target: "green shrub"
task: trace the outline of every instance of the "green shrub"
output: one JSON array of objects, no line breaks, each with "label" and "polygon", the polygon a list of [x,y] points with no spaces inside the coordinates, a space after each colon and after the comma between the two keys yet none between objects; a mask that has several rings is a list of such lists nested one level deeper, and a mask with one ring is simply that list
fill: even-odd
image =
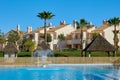
[{"label": "green shrub", "polygon": [[18,55],[18,57],[31,57],[31,54],[28,52],[19,52]]},{"label": "green shrub", "polygon": [[76,48],[67,48],[65,49],[61,50],[63,51],[74,51],[78,49]]},{"label": "green shrub", "polygon": [[69,48],[68,50],[60,51],[62,52],[58,51],[53,51],[55,57],[72,57],[73,56],[80,57],[80,51],[79,50],[75,50],[71,51]]},{"label": "green shrub", "polygon": [[3,57],[3,52],[0,52],[0,57]]},{"label": "green shrub", "polygon": [[77,48],[70,48],[69,51],[73,51],[77,50]]}]

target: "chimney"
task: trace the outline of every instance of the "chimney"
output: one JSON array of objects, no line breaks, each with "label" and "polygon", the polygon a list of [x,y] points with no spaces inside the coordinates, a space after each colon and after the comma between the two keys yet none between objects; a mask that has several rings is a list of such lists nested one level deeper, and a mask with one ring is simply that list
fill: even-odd
[{"label": "chimney", "polygon": [[60,21],[60,25],[64,24],[62,23],[64,22]]},{"label": "chimney", "polygon": [[89,24],[91,27],[93,25],[91,21]]},{"label": "chimney", "polygon": [[76,30],[77,29],[77,25],[76,20],[73,20],[73,26],[75,29]]},{"label": "chimney", "polygon": [[66,23],[64,19],[63,23],[65,26]]},{"label": "chimney", "polygon": [[66,24],[65,20],[61,21],[60,20],[60,25],[65,25]]},{"label": "chimney", "polygon": [[32,31],[32,27],[30,26],[28,26],[27,29],[27,33],[30,33]]},{"label": "chimney", "polygon": [[17,31],[20,31],[20,25],[18,23],[17,27]]},{"label": "chimney", "polygon": [[51,27],[52,25],[52,23],[49,23],[48,26]]},{"label": "chimney", "polygon": [[31,29],[30,30],[32,31],[32,27],[30,27]]},{"label": "chimney", "polygon": [[107,20],[103,20],[103,25],[104,25],[108,24]]}]

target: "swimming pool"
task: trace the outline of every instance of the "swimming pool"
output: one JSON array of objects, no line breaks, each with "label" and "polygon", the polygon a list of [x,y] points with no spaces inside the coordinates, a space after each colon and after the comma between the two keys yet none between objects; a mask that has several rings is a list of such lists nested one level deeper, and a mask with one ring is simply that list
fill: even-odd
[{"label": "swimming pool", "polygon": [[116,67],[112,65],[49,65],[45,68],[37,67],[0,67],[0,80],[120,80],[120,71],[119,67]]}]

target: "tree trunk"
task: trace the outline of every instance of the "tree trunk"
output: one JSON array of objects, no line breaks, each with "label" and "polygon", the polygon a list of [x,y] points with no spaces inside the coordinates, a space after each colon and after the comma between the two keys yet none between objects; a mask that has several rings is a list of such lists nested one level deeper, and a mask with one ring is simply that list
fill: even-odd
[{"label": "tree trunk", "polygon": [[83,56],[83,43],[82,45],[83,41],[83,32],[81,27],[81,53]]},{"label": "tree trunk", "polygon": [[47,39],[46,28],[46,18],[44,21],[44,33],[45,43],[47,43]]},{"label": "tree trunk", "polygon": [[115,24],[114,31],[114,45],[116,50],[117,50],[118,42],[118,38],[117,33],[116,26]]}]

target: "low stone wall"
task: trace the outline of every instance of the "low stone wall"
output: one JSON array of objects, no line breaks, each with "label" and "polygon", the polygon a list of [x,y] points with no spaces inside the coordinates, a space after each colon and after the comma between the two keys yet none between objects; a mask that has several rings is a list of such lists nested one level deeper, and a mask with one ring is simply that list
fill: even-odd
[{"label": "low stone wall", "polygon": [[[113,64],[117,65],[115,64],[120,64],[120,57],[90,57],[92,58],[86,57],[48,57],[46,63],[44,64],[105,64],[109,63]],[[1,57],[0,60],[0,65],[7,65],[22,66],[32,66],[30,65],[34,66],[39,64],[40,66],[42,64],[41,59],[40,57],[38,61],[38,58],[32,57],[34,58],[29,57],[25,57],[11,58],[5,58]]]}]

